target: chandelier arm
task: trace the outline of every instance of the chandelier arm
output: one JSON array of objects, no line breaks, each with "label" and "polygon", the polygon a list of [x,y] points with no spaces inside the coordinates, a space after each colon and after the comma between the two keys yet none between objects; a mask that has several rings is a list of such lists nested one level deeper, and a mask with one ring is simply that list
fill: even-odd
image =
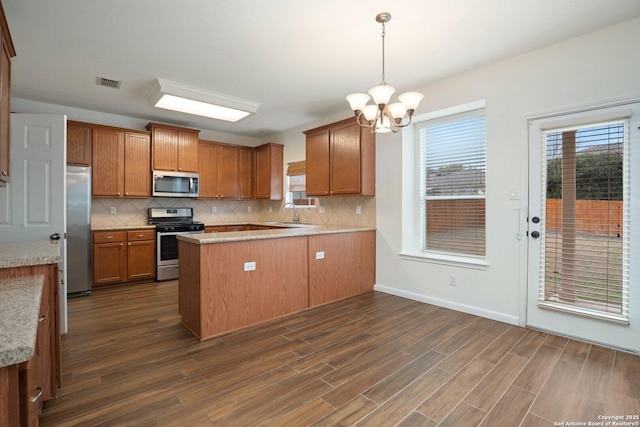
[{"label": "chandelier arm", "polygon": [[[358,114],[356,114],[356,121],[359,126],[365,128],[373,128],[373,125],[369,124],[363,124],[361,121],[361,117],[363,117],[365,115],[361,113]],[[368,120],[367,122],[369,122]],[[365,119],[366,121],[366,118]]]}]

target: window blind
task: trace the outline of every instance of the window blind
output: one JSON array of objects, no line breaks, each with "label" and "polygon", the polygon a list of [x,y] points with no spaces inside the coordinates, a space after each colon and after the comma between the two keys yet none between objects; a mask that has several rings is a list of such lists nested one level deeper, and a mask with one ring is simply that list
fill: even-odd
[{"label": "window blind", "polygon": [[429,251],[476,256],[484,256],[486,251],[485,236],[485,202],[486,146],[484,110],[477,110],[427,121],[416,125],[420,145],[422,210],[423,238],[422,250]]},{"label": "window blind", "polygon": [[287,183],[288,187],[287,202],[290,202],[297,206],[315,206],[315,199],[307,197],[306,192],[306,161],[298,161],[294,162],[288,163],[287,168]]},{"label": "window blind", "polygon": [[629,297],[629,191],[629,167],[627,158],[629,123],[625,120],[614,120],[609,122],[588,124],[558,129],[549,129],[543,133],[546,163],[542,179],[547,194],[542,206],[545,235],[541,251],[541,272],[539,294],[539,306],[628,323]]}]

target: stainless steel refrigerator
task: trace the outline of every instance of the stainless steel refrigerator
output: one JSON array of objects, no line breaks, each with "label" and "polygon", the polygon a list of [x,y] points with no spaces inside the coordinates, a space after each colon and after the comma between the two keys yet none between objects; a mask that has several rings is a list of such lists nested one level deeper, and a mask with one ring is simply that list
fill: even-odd
[{"label": "stainless steel refrigerator", "polygon": [[67,192],[67,296],[78,296],[90,294],[92,281],[91,274],[91,167],[67,166],[66,186]]}]

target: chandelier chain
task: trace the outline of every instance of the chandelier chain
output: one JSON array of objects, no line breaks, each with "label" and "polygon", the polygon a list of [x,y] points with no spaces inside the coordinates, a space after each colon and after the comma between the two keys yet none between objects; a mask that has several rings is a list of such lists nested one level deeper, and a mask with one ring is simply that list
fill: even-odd
[{"label": "chandelier chain", "polygon": [[385,79],[385,24],[386,23],[382,22],[382,32],[381,36],[382,42],[382,80],[381,84],[386,84]]}]

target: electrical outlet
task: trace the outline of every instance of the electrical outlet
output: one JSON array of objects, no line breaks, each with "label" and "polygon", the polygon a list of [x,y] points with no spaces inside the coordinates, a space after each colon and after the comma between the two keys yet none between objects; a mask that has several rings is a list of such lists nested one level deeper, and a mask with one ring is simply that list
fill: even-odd
[{"label": "electrical outlet", "polygon": [[358,205],[356,207],[356,214],[361,214],[361,207],[362,206]]},{"label": "electrical outlet", "polygon": [[320,252],[316,252],[315,256],[316,260],[324,259],[324,251],[318,251]]},{"label": "electrical outlet", "polygon": [[247,212],[250,213],[252,212],[252,207],[250,206],[247,207]]},{"label": "electrical outlet", "polygon": [[450,274],[450,280],[449,285],[452,286],[457,286],[457,281],[458,283],[457,276],[454,274]]},{"label": "electrical outlet", "polygon": [[256,262],[245,262],[244,265],[244,271],[255,271],[256,269]]},{"label": "electrical outlet", "polygon": [[112,214],[116,214],[117,212],[117,210],[115,206],[111,206],[113,207],[110,207],[110,213]]},{"label": "electrical outlet", "polygon": [[217,213],[217,208],[218,207],[214,206],[212,208],[212,213]]},{"label": "electrical outlet", "polygon": [[325,210],[324,206],[320,206],[319,208],[319,212],[320,214],[324,214]]}]

